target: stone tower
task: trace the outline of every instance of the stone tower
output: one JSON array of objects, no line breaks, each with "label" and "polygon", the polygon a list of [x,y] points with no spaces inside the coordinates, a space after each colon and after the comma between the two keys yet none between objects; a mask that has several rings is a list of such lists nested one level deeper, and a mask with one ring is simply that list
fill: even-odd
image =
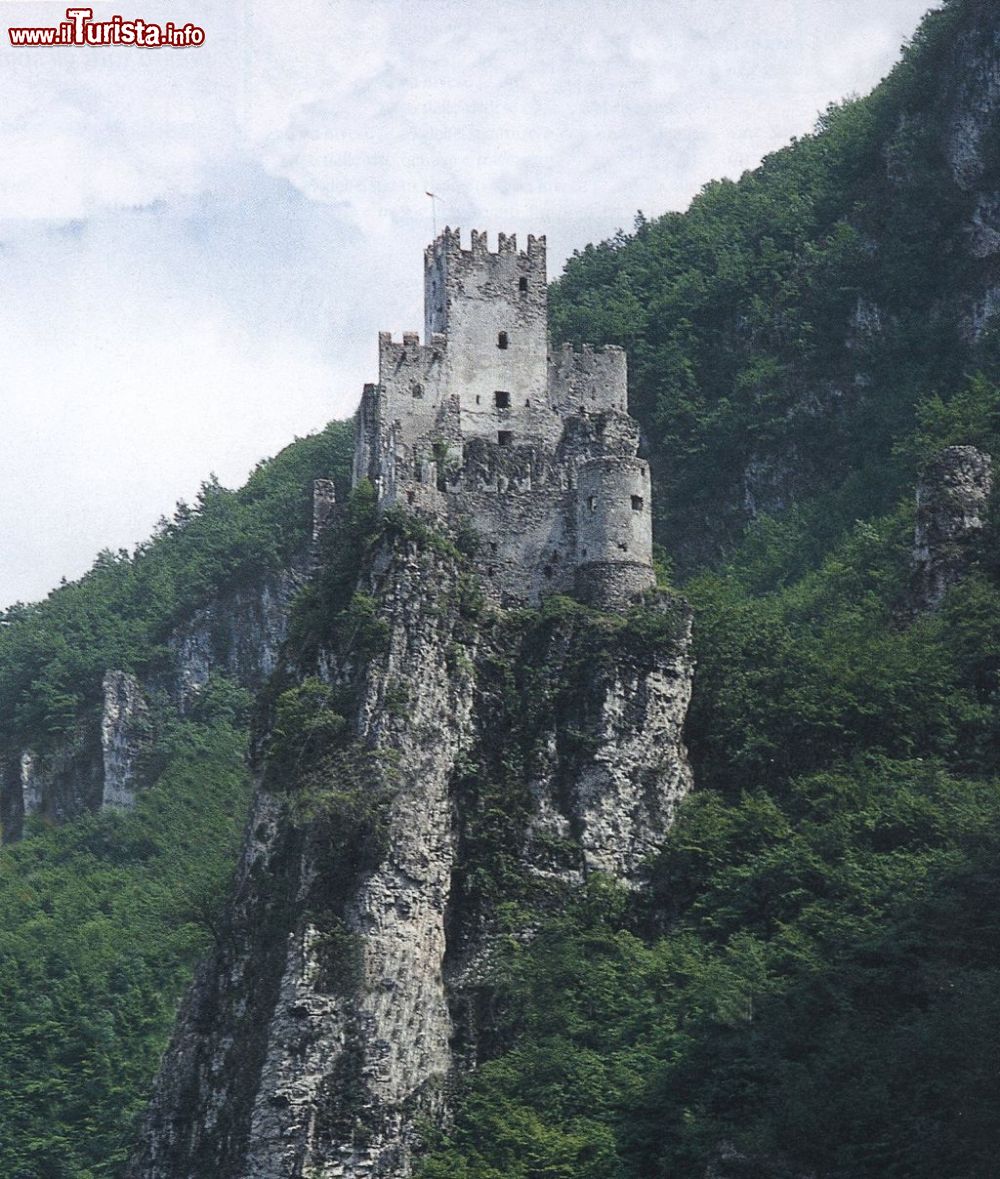
[{"label": "stone tower", "polygon": [[627,413],[626,360],[621,348],[548,348],[545,237],[528,236],[526,251],[519,251],[514,236],[499,235],[496,253],[488,249],[486,233],[472,232],[469,248],[463,249],[459,230],[446,229],[425,251],[425,343],[414,333],[404,333],[401,342],[379,333],[379,384],[366,385],[357,417],[354,479],[370,478],[382,506],[399,505],[451,528],[470,523],[479,538],[476,564],[486,592],[503,606],[535,603],[545,592],[570,592],[595,605],[620,609],[653,585],[649,463],[638,457],[638,427]]}]

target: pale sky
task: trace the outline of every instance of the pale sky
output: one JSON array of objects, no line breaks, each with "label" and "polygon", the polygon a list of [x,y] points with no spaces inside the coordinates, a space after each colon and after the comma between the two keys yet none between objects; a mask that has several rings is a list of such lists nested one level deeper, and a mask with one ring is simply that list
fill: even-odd
[{"label": "pale sky", "polygon": [[547,233],[551,277],[573,250],[631,226],[637,208],[652,216],[683,207],[709,179],[738,174],[810,127],[828,102],[869,90],[891,67],[930,0],[332,0],[148,0],[93,4],[95,16],[195,23],[206,30],[202,48],[13,48],[7,27],[57,24],[65,4],[0,0],[0,605],[43,597],[61,578],[81,575],[101,548],[130,548],[213,471],[226,485],[239,486],[258,459],[354,410],[363,382],[376,376],[376,332],[421,329],[422,248],[432,235],[427,188],[443,195],[438,223],[518,233]]}]

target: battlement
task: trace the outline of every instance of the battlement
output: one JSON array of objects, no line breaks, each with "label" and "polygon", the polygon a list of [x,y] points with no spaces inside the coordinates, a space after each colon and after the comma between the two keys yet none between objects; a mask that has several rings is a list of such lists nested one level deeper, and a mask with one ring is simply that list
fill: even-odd
[{"label": "battlement", "polygon": [[563,342],[557,352],[553,351],[552,355],[566,357],[570,355],[595,356],[609,355],[624,358],[626,354],[624,349],[616,345],[597,345],[586,343],[581,344],[568,342]]},{"label": "battlement", "polygon": [[404,349],[425,348],[444,350],[447,346],[447,336],[443,333],[434,332],[430,334],[430,343],[422,345],[420,341],[420,333],[412,331],[406,331],[402,333],[401,341],[394,340],[392,331],[379,331],[378,336],[380,351],[384,348]]},{"label": "battlement", "polygon": [[425,264],[429,265],[435,260],[447,257],[466,260],[515,256],[534,263],[544,265],[546,252],[546,236],[527,235],[527,250],[518,251],[516,234],[497,233],[497,251],[489,251],[487,232],[473,229],[470,233],[468,249],[462,246],[461,229],[446,227],[425,250]]}]

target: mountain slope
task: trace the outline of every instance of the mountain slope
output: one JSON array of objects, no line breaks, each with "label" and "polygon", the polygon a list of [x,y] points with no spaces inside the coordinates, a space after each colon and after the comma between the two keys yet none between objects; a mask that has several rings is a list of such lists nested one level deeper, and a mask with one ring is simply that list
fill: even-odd
[{"label": "mountain slope", "polygon": [[[181,998],[198,960],[218,935],[218,912],[232,872],[251,794],[247,750],[252,694],[266,673],[270,647],[284,631],[287,599],[309,548],[314,478],[334,476],[345,491],[352,430],[343,422],[293,445],[257,470],[244,489],[234,493],[209,482],[194,507],[185,506],[133,555],[105,553],[81,581],[56,590],[42,603],[11,608],[0,631],[0,790],[6,846],[0,849],[0,972],[5,1003],[0,1055],[0,1174],[21,1179],[118,1175]],[[120,743],[102,750],[107,712],[106,671],[117,668],[143,700],[140,723],[112,726]],[[135,808],[102,805],[107,773],[129,765]]]},{"label": "mountain slope", "polygon": [[[263,582],[306,559],[310,479],[343,473],[344,430],[293,447],[268,492],[206,493],[192,520],[183,512],[147,563],[104,559],[92,577],[13,617],[0,642],[0,694],[7,756],[52,751],[101,711],[103,673],[121,669],[151,688],[170,671],[136,811],[73,818],[57,789],[2,858],[1,963],[16,1015],[4,1038],[3,1163],[12,1175],[121,1175],[129,1115],[140,1107],[173,1005],[198,953],[208,950],[135,1157],[133,1174],[208,1174],[253,1156],[259,1174],[393,1163],[396,1145],[428,1141],[424,1179],[538,1179],[984,1177],[996,1172],[1000,876],[1000,524],[988,457],[1000,458],[998,352],[1000,14],[982,0],[951,0],[925,22],[900,66],[874,95],[829,111],[818,130],[735,183],[711,184],[686,214],[669,214],[575,258],[553,292],[554,327],[562,336],[625,343],[656,483],[657,537],[694,609],[695,681],[686,732],[697,785],[639,890],[588,869],[587,812],[565,796],[566,766],[608,761],[580,729],[577,712],[599,707],[605,671],[674,650],[676,684],[687,675],[671,612],[618,625],[562,600],[499,625],[481,614],[455,547],[390,521],[390,539],[353,503],[353,533],[329,532],[326,571],[300,599],[281,671],[259,698],[257,730],[271,735],[261,799],[292,822],[254,821],[228,916],[205,900],[231,865],[236,813],[249,785],[239,769],[244,699],[217,677],[240,669],[207,640]],[[361,912],[380,933],[381,956],[444,947],[453,1005],[445,1015],[432,952],[394,991],[361,988],[351,916]],[[443,1093],[430,1085],[399,1115],[396,1065],[417,1043],[409,1022],[432,1024],[433,1042],[480,1066]],[[442,850],[442,770],[462,732],[454,764],[455,848],[415,866],[400,836],[410,819],[433,820],[428,848]],[[194,715],[176,660],[200,676],[207,650],[212,676]],[[209,848],[192,847],[172,806],[190,810]],[[358,715],[386,760],[357,758]],[[392,769],[400,757],[417,788],[400,802]],[[441,925],[434,889],[450,890],[455,921]],[[444,1131],[418,1117],[448,1105]],[[131,916],[115,894],[151,900]],[[363,1046],[385,1047],[384,1069],[359,1050]],[[242,1058],[227,1037],[251,1029]],[[400,658],[411,638],[425,660]]]},{"label": "mountain slope", "polygon": [[[695,610],[696,677],[687,729],[696,785],[654,870],[653,895],[637,902],[599,892],[543,925],[531,945],[510,947],[498,988],[499,1031],[513,1046],[466,1081],[453,1125],[424,1164],[423,1179],[704,1175],[709,1178],[991,1176],[1000,1140],[996,1101],[1000,799],[1000,516],[989,478],[964,502],[954,471],[970,454],[978,470],[1000,455],[1000,387],[996,327],[1000,12],[978,0],[956,0],[928,18],[895,73],[871,96],[829,111],[816,131],[735,183],[710,184],[686,214],[670,214],[575,256],[553,291],[554,326],[564,337],[602,339],[629,347],[632,400],[657,478],[657,536]],[[950,569],[943,593],[925,594],[926,544],[938,504],[946,505],[937,561]]]},{"label": "mountain slope", "polygon": [[639,222],[636,231],[577,253],[552,291],[554,329],[559,337],[625,344],[629,350],[632,412],[641,420],[657,479],[657,537],[685,573],[733,548],[748,521],[798,504],[807,513],[813,553],[854,520],[888,509],[916,477],[911,457],[894,455],[894,447],[913,429],[919,400],[935,394],[952,396],[978,368],[995,372],[998,356],[996,313],[1000,288],[1000,142],[996,134],[1000,89],[995,7],[982,0],[951,0],[927,18],[891,75],[871,96],[832,107],[821,119],[816,133],[773,155],[738,181],[709,183],[687,212]]}]

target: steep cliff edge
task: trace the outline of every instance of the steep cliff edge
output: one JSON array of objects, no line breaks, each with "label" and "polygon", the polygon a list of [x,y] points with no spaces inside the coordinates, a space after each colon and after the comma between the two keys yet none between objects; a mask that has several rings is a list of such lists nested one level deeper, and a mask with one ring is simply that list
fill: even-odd
[{"label": "steep cliff edge", "polygon": [[926,465],[917,486],[913,561],[914,567],[913,602],[916,609],[932,609],[940,606],[949,588],[960,580],[967,566],[969,545],[984,532],[993,481],[992,456],[972,446],[952,446],[943,449]]},{"label": "steep cliff edge", "polygon": [[487,1040],[476,1026],[470,990],[489,985],[489,945],[515,905],[521,936],[529,936],[534,914],[553,908],[595,870],[632,883],[658,847],[690,779],[681,731],[690,691],[689,616],[684,605],[662,597],[624,616],[603,615],[559,599],[540,611],[487,612],[458,550],[416,526],[394,520],[370,554],[356,592],[300,650],[294,680],[277,699],[270,746],[223,933],[213,959],[202,968],[164,1063],[131,1176],[136,1178],[407,1175],[422,1118],[439,1118],[458,1059],[470,1064]]},{"label": "steep cliff edge", "polygon": [[[958,0],[937,13],[888,89],[828,113],[821,129],[737,184],[712,185],[694,206],[571,263],[556,316],[564,329],[568,300],[582,336],[626,342],[660,490],[658,537],[690,578],[698,671],[686,733],[699,786],[680,808],[645,888],[601,884],[629,878],[688,777],[672,741],[688,688],[683,611],[606,616],[553,599],[539,612],[491,614],[477,603],[453,549],[407,535],[362,562],[354,545],[306,589],[267,708],[270,739],[231,905],[218,919],[250,788],[242,773],[245,709],[213,678],[153,755],[171,762],[129,808],[102,808],[96,777],[87,812],[60,824],[28,822],[28,838],[1,850],[0,1174],[120,1174],[193,962],[209,952],[166,1059],[132,1173],[211,1176],[252,1166],[319,1175],[392,1169],[446,1104],[450,1115],[416,1166],[422,1179],[647,1179],[652,1175],[941,1179],[995,1173],[1000,1076],[1000,867],[1000,517],[988,470],[1000,454],[995,283],[995,5]],[[137,675],[172,629],[260,570],[284,567],[274,538],[308,545],[309,481],[338,468],[324,447],[266,503],[258,482],[230,499],[214,491],[136,562],[111,559],[0,630],[0,731],[15,753],[72,737],[80,705],[92,709],[87,755],[100,772],[102,679],[109,668]],[[462,734],[456,751],[396,746],[415,701],[390,659],[419,645],[426,688]],[[400,934],[420,968],[391,995]],[[416,862],[397,826],[413,819],[434,855]],[[413,595],[412,563],[445,595],[435,603]],[[421,709],[431,744],[443,721]],[[440,693],[441,644],[452,690]],[[107,752],[124,749],[110,725]]]}]

